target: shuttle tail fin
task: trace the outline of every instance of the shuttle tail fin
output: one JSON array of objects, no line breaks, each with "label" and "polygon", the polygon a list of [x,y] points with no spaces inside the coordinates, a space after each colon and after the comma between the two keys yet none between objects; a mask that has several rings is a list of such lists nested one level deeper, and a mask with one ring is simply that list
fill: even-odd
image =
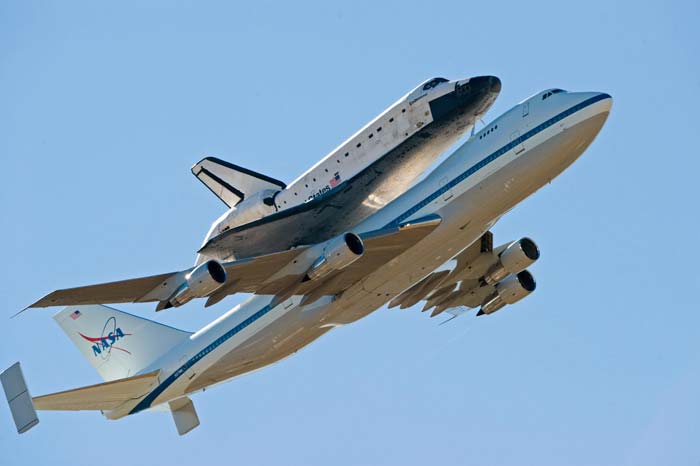
[{"label": "shuttle tail fin", "polygon": [[281,190],[286,188],[285,183],[262,174],[244,168],[213,157],[206,157],[193,166],[191,172],[220,199],[230,207],[233,207],[244,199],[247,195],[251,195],[263,190]]},{"label": "shuttle tail fin", "polygon": [[54,316],[57,323],[104,380],[109,381],[133,376],[171,349],[189,337],[191,333],[160,324],[156,322],[100,305],[68,306]]}]

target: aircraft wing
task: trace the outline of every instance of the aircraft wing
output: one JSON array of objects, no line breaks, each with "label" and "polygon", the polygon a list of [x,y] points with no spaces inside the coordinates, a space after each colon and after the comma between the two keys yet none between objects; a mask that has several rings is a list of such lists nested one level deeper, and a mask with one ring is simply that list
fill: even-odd
[{"label": "aircraft wing", "polygon": [[[352,285],[369,273],[414,245],[437,227],[441,220],[438,216],[432,215],[418,220],[405,222],[398,226],[371,231],[358,235],[364,240],[364,253],[361,258],[341,270],[332,273],[321,280],[304,281],[306,271],[318,257],[309,245],[280,252],[223,263],[228,279],[221,287],[208,295],[199,297],[208,297],[207,305],[211,305],[231,294],[241,292],[278,295],[287,293],[308,294],[322,292],[326,294],[336,294]],[[66,305],[103,304],[135,302],[166,302],[183,284],[186,276],[193,268],[182,271],[95,285],[59,290],[50,293],[26,308]]]},{"label": "aircraft wing", "polygon": [[72,411],[83,410],[111,410],[129,400],[138,398],[146,394],[158,381],[159,370],[149,373],[99,384],[31,398],[36,410],[68,410]]},{"label": "aircraft wing", "polygon": [[[320,281],[303,281],[307,268],[316,257],[307,258],[307,263],[296,269],[304,273],[291,273],[280,276],[277,272],[295,257],[289,255],[282,260],[277,260],[276,254],[226,263],[225,268],[230,276],[239,277],[212,294],[206,305],[214,304],[227,295],[242,292],[261,294],[278,295],[288,294],[305,295],[312,299],[325,295],[337,294],[355,284],[367,275],[413,246],[436,228],[441,221],[440,216],[433,215],[412,221],[406,222],[397,226],[372,231],[360,234],[364,245],[365,251],[361,258],[341,270],[337,271]],[[299,248],[287,252],[299,251]]]},{"label": "aircraft wing", "polygon": [[172,295],[181,283],[188,271],[169,273],[94,285],[58,290],[45,296],[25,309],[31,308],[76,305],[160,301]]}]

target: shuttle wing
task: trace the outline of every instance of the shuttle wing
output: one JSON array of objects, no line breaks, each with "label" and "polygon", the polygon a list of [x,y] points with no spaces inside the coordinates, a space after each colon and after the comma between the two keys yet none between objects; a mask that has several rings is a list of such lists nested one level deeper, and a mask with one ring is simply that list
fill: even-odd
[{"label": "shuttle wing", "polygon": [[316,244],[349,230],[371,215],[384,207],[399,195],[407,190],[418,175],[425,168],[416,163],[412,166],[406,166],[397,171],[395,166],[403,163],[402,155],[395,149],[350,179],[344,180],[334,188],[304,203],[282,210],[255,221],[231,229],[209,240],[198,252],[205,256],[225,258],[233,254],[236,258],[253,257],[275,252],[271,249],[288,249],[301,244]]}]

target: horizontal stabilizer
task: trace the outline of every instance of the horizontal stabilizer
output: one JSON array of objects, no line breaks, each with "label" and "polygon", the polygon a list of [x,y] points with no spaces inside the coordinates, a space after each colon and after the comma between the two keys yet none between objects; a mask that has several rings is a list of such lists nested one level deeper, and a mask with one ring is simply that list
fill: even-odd
[{"label": "horizontal stabilizer", "polygon": [[251,195],[263,190],[271,189],[278,191],[285,188],[286,184],[278,180],[213,157],[206,157],[192,167],[191,172],[229,207],[233,207],[244,199],[247,195]]},{"label": "horizontal stabilizer", "polygon": [[89,386],[41,396],[33,398],[34,407],[39,410],[66,410],[70,411],[91,410],[112,410],[127,401],[139,398],[147,394],[158,381],[159,370],[145,374]]},{"label": "horizontal stabilizer", "polygon": [[0,374],[0,378],[18,433],[24,433],[39,423],[39,421],[23,376],[19,362],[18,362]]}]

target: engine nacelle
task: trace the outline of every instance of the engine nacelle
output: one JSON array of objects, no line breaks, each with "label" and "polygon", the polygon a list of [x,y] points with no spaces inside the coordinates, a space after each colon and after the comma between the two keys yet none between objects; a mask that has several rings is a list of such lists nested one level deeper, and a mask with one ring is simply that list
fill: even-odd
[{"label": "engine nacelle", "polygon": [[185,304],[195,298],[205,297],[222,286],[226,282],[227,276],[225,269],[218,261],[212,260],[200,264],[185,276],[185,281],[172,296],[168,299],[166,307],[178,307]]},{"label": "engine nacelle", "polygon": [[489,297],[481,307],[477,315],[487,314],[491,314],[499,310],[508,304],[513,304],[519,301],[534,291],[536,287],[536,283],[531,273],[527,269],[508,277],[495,285],[495,293]]},{"label": "engine nacelle", "polygon": [[539,250],[534,242],[529,238],[525,237],[508,245],[500,254],[498,262],[491,267],[483,277],[483,281],[489,285],[497,283],[512,274],[517,274],[531,265],[539,258],[540,254]]},{"label": "engine nacelle", "polygon": [[323,254],[317,259],[314,262],[306,273],[305,280],[317,280],[322,278],[334,271],[341,270],[359,259],[364,254],[364,245],[360,237],[353,233],[348,232],[329,240],[323,249]]}]

